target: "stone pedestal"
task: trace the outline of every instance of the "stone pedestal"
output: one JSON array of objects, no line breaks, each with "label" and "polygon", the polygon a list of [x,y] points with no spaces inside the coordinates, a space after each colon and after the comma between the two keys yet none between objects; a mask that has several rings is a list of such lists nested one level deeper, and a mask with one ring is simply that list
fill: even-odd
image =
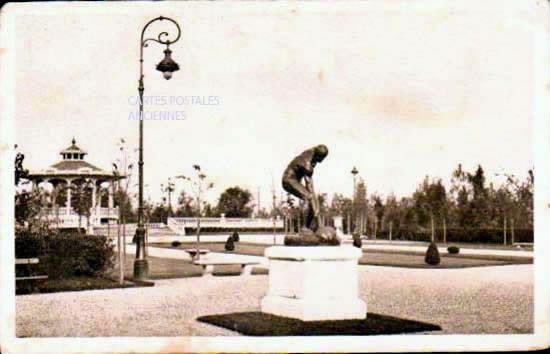
[{"label": "stone pedestal", "polygon": [[327,246],[293,247],[276,246],[265,249],[265,255],[269,260],[269,287],[267,295],[261,300],[261,312],[308,321],[359,319],[366,319],[367,309],[367,303],[359,298],[358,279],[358,261],[362,253],[360,249],[347,246]]}]

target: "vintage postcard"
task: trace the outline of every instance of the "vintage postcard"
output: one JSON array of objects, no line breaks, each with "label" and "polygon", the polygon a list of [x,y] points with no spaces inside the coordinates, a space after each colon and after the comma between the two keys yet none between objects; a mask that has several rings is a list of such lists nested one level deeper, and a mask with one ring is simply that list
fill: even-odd
[{"label": "vintage postcard", "polygon": [[10,3],[0,9],[0,141],[1,293],[0,350],[4,353],[55,352],[359,352],[533,350],[548,347],[550,307],[546,277],[550,202],[549,51],[548,1],[395,1],[229,1]]}]

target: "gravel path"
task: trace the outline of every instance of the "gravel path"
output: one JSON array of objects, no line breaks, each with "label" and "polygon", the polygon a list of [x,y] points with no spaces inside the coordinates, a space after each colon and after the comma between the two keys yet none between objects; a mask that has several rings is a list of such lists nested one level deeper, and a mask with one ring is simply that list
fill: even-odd
[{"label": "gravel path", "polygon": [[[269,278],[265,275],[254,275],[249,277],[237,276],[175,279],[155,281],[155,287],[58,293],[16,296],[17,324],[17,335],[27,337],[64,336],[216,336],[239,335],[235,332],[195,321],[197,316],[245,311],[259,311],[260,298],[265,295]],[[436,333],[530,333],[533,329],[533,265],[515,265],[509,266],[437,270],[394,268],[388,267],[360,266],[360,286],[361,296],[368,301],[368,311],[437,324],[444,330]]]}]

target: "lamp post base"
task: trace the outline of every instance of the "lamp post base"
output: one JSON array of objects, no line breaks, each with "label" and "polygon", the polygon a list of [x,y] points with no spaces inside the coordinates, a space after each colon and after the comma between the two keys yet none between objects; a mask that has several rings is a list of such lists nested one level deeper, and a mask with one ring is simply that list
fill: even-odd
[{"label": "lamp post base", "polygon": [[144,260],[135,260],[134,265],[134,278],[138,280],[142,280],[147,279],[149,275],[149,271],[148,262],[145,258]]}]

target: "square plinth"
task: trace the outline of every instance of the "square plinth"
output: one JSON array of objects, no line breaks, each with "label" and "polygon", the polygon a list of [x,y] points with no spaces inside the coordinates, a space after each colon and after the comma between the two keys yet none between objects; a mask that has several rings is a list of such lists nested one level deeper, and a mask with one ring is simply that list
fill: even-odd
[{"label": "square plinth", "polygon": [[362,254],[360,249],[347,246],[328,246],[290,247],[276,246],[266,249],[265,254],[269,261],[269,287],[267,296],[262,300],[261,306],[262,312],[287,317],[296,318],[306,321],[352,319],[365,319],[367,304],[359,298],[358,279],[358,260]]},{"label": "square plinth", "polygon": [[367,306],[366,302],[358,298],[309,299],[296,299],[278,296],[272,296],[268,295],[263,298],[261,302],[261,312],[284,317],[299,319],[303,321],[345,320],[360,319],[365,319],[367,314]]}]

